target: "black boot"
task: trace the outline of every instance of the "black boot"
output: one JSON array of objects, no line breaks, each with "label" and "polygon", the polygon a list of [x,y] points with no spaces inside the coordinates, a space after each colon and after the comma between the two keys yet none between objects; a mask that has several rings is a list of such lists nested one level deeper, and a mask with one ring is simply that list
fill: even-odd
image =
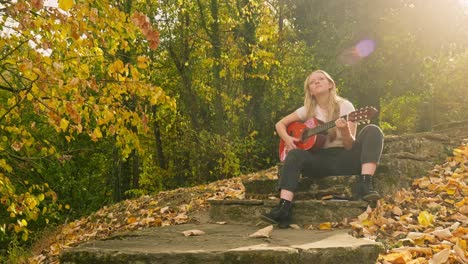
[{"label": "black boot", "polygon": [[260,218],[263,220],[271,223],[276,224],[281,228],[288,228],[291,223],[292,215],[292,202],[287,200],[281,199],[278,205],[272,209],[269,213],[261,215]]},{"label": "black boot", "polygon": [[358,183],[359,189],[359,197],[363,200],[370,202],[371,201],[375,201],[381,198],[380,194],[376,191],[373,188],[373,176],[364,174],[365,175],[360,175],[359,180],[359,185]]}]

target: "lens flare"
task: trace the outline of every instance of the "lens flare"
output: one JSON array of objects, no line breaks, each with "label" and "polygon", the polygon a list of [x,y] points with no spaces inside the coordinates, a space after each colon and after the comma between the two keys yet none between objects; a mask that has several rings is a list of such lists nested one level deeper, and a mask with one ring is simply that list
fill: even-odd
[{"label": "lens flare", "polygon": [[367,39],[360,41],[355,47],[356,52],[359,57],[363,58],[368,56],[373,52],[375,48],[375,44],[374,41]]},{"label": "lens flare", "polygon": [[348,48],[341,53],[340,58],[341,61],[346,64],[352,65],[357,63],[364,58],[368,56],[374,52],[376,46],[374,41],[370,39],[364,39],[360,41],[357,44],[352,47]]}]

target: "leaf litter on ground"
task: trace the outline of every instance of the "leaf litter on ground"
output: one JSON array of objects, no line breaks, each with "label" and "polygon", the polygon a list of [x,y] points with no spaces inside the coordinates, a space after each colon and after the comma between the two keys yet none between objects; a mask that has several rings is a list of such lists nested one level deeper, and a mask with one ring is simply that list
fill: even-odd
[{"label": "leaf litter on ground", "polygon": [[468,263],[467,243],[468,239],[468,146],[464,144],[453,150],[453,156],[447,158],[444,164],[436,166],[427,176],[413,180],[411,188],[397,191],[394,195],[390,195],[380,200],[374,209],[370,208],[351,223],[353,235],[357,237],[366,237],[383,243],[387,249],[384,253],[379,256],[377,264],[417,264]]},{"label": "leaf litter on ground", "polygon": [[[328,222],[315,226],[310,225],[306,229],[316,229],[351,228],[353,236],[382,242],[387,249],[377,260],[377,264],[417,264],[468,263],[467,243],[468,239],[468,146],[464,144],[453,150],[453,154],[443,165],[436,165],[429,175],[414,180],[411,189],[403,189],[378,201],[376,208],[369,208],[355,219],[344,219],[340,222]],[[147,195],[136,199],[128,200],[102,208],[95,213],[59,227],[53,236],[46,237],[36,243],[35,255],[29,259],[30,263],[59,263],[58,255],[65,249],[90,240],[107,238],[125,232],[151,227],[157,227],[181,224],[193,221],[197,212],[202,212],[208,209],[208,199],[245,199],[245,189],[241,181],[255,179],[277,179],[277,166],[270,169],[238,177],[189,188],[182,188],[164,192],[151,196]]]}]

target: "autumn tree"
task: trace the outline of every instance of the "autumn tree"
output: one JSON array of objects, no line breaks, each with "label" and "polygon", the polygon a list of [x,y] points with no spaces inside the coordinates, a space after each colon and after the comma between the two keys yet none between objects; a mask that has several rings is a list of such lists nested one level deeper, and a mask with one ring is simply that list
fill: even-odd
[{"label": "autumn tree", "polygon": [[[43,225],[58,218],[57,210],[63,208],[57,203],[57,194],[50,186],[48,170],[71,162],[84,152],[91,158],[90,153],[102,151],[101,147],[112,144],[118,157],[123,160],[135,149],[142,150],[139,137],[148,131],[148,124],[152,114],[150,107],[160,105],[174,108],[174,103],[161,88],[148,84],[148,58],[144,56],[144,51],[157,48],[159,41],[157,32],[142,13],[124,13],[105,0],[95,1],[59,1],[59,7],[44,6],[43,0],[3,3],[0,27],[2,34],[0,56],[0,98],[2,105],[0,112],[0,204],[1,208],[0,229],[1,239],[4,243],[18,235],[27,240],[32,227],[36,223]],[[118,52],[134,50],[136,45],[145,46],[146,50],[140,49],[124,61]],[[127,103],[132,99],[132,107]],[[75,165],[85,167],[85,163]]]}]

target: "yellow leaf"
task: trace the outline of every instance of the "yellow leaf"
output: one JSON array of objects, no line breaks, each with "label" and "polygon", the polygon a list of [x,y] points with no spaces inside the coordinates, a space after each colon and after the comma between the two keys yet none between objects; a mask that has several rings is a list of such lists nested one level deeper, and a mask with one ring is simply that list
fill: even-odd
[{"label": "yellow leaf", "polygon": [[63,129],[61,130],[65,132],[67,130],[69,123],[70,122],[65,119],[63,117],[60,122],[60,128]]},{"label": "yellow leaf", "polygon": [[74,4],[74,0],[58,0],[58,4],[59,8],[65,11],[67,11],[72,8]]},{"label": "yellow leaf", "polygon": [[84,79],[88,78],[90,70],[89,72],[89,66],[86,64],[81,64],[80,67],[81,72],[79,73],[80,77]]},{"label": "yellow leaf", "polygon": [[431,226],[434,221],[434,216],[428,212],[426,211],[421,211],[418,217],[418,221],[421,226],[426,227]]},{"label": "yellow leaf", "polygon": [[93,141],[97,141],[98,139],[103,137],[102,133],[99,127],[96,127],[92,134],[91,133],[91,138]]},{"label": "yellow leaf", "polygon": [[137,61],[137,67],[143,69],[147,68],[148,66],[148,58],[147,58],[143,56],[138,56]]},{"label": "yellow leaf", "polygon": [[5,159],[0,159],[0,168],[1,168],[8,172],[12,172],[13,170],[13,168],[7,163]]},{"label": "yellow leaf", "polygon": [[128,224],[132,224],[136,222],[137,222],[137,218],[132,216],[133,217],[128,218],[127,221]]},{"label": "yellow leaf", "polygon": [[401,251],[403,252],[395,253],[391,253],[387,255],[384,256],[384,261],[394,264],[405,264],[412,259],[411,253],[408,251]]},{"label": "yellow leaf", "polygon": [[25,241],[29,240],[28,239],[28,233],[27,232],[23,232],[22,236],[22,240]]},{"label": "yellow leaf", "polygon": [[28,205],[28,208],[32,210],[38,205],[38,201],[37,203],[36,199],[33,199],[27,198],[26,201]]},{"label": "yellow leaf", "polygon": [[464,197],[466,198],[462,198],[464,199],[456,203],[455,204],[456,207],[461,207],[466,204],[467,206],[468,204],[468,197]]},{"label": "yellow leaf", "polygon": [[120,60],[119,59],[117,60],[113,63],[113,68],[115,72],[118,72],[123,73],[124,71],[124,63]]},{"label": "yellow leaf", "polygon": [[114,117],[114,115],[112,111],[109,110],[105,112],[104,115],[105,123],[109,123],[108,122],[112,121],[112,120]]},{"label": "yellow leaf", "polygon": [[457,189],[452,187],[453,188],[449,188],[446,190],[447,194],[451,195],[455,194]]},{"label": "yellow leaf", "polygon": [[319,229],[322,230],[327,230],[331,229],[332,223],[330,222],[323,222],[325,223],[321,223],[319,226]]}]

